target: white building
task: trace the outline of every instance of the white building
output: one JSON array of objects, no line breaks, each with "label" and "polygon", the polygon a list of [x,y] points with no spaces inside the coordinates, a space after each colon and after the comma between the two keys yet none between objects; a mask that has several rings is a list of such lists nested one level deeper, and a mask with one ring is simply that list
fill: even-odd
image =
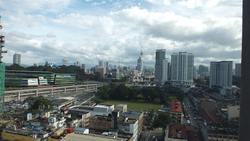
[{"label": "white building", "polygon": [[21,65],[21,54],[16,54],[16,52],[13,56],[13,64],[20,65]]},{"label": "white building", "polygon": [[93,110],[91,114],[93,116],[99,115],[100,116],[107,116],[111,114],[114,109],[114,105],[96,105]]},{"label": "white building", "polygon": [[209,81],[210,88],[215,87],[213,86],[221,88],[221,90],[223,90],[222,94],[225,94],[226,91],[231,89],[232,87],[232,66],[233,62],[231,61],[223,61],[219,62],[211,62],[210,65],[210,83]]},{"label": "white building", "polygon": [[177,85],[191,86],[193,84],[193,80],[194,64],[194,57],[192,53],[182,52],[178,52],[180,53],[173,53],[171,56],[171,80],[172,84]]},{"label": "white building", "polygon": [[118,129],[124,133],[129,134],[133,135],[132,136],[131,140],[133,141],[137,141],[138,139],[139,132],[138,125],[138,120],[131,120],[127,118],[126,118],[124,122],[118,124]]},{"label": "white building", "polygon": [[155,71],[155,82],[158,84],[164,84],[167,80],[168,82],[168,59],[165,58],[166,50],[164,49],[158,49],[160,50],[156,50],[156,56]]}]

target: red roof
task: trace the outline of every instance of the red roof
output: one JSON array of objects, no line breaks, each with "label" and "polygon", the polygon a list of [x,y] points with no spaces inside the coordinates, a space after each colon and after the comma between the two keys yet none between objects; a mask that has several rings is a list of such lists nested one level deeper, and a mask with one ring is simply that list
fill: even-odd
[{"label": "red roof", "polygon": [[170,108],[171,112],[182,112],[182,106],[181,102],[177,100],[173,100],[172,102],[171,100],[170,106],[171,110]]}]

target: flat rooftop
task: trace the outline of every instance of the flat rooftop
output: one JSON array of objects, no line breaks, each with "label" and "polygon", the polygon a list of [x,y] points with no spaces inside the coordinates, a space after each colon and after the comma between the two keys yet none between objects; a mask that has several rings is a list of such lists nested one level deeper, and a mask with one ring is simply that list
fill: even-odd
[{"label": "flat rooftop", "polygon": [[106,136],[101,137],[101,136],[84,135],[77,134],[72,133],[72,134],[67,135],[64,139],[64,141],[121,141],[124,139],[115,139],[110,137],[110,138]]}]

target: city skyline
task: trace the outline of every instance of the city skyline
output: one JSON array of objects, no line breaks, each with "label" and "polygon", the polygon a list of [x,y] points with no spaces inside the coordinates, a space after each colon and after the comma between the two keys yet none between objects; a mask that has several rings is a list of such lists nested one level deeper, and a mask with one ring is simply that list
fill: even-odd
[{"label": "city skyline", "polygon": [[[168,59],[173,52],[185,51],[192,52],[196,57],[195,64],[204,64],[209,65],[209,61],[228,60],[235,62],[240,62],[241,42],[241,11],[242,1],[232,1],[212,0],[208,2],[204,1],[194,1],[149,0],[141,1],[137,0],[119,1],[113,1],[113,0],[98,2],[90,0],[81,1],[77,0],[56,0],[52,2],[44,1],[38,1],[34,2],[27,0],[22,1],[22,3],[15,2],[15,0],[8,1],[0,0],[0,10],[2,14],[2,20],[6,37],[6,47],[8,54],[4,55],[4,62],[11,63],[13,54],[16,53],[22,54],[22,61],[25,64],[41,63],[47,61],[56,63],[60,63],[64,57],[68,60],[77,60],[84,64],[91,62],[96,65],[98,60],[104,60],[118,64],[119,60],[124,65],[136,65],[136,60],[140,51],[140,44],[142,45],[144,54],[144,62],[145,66],[154,66],[154,53],[156,49],[165,48]],[[229,8],[231,12],[223,12]]]}]

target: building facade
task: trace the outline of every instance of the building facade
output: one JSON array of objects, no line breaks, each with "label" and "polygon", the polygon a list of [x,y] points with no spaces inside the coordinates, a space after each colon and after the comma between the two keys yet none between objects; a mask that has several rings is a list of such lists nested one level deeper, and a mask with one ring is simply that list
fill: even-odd
[{"label": "building facade", "polygon": [[230,90],[232,87],[232,66],[233,62],[231,61],[223,61],[219,62],[211,62],[210,65],[210,77],[209,84],[210,88],[215,87],[221,88],[221,90],[223,90],[222,94],[226,94],[225,90]]},{"label": "building facade", "polygon": [[193,84],[193,80],[194,64],[194,57],[192,53],[182,52],[178,52],[180,53],[173,53],[171,56],[171,80],[172,84],[177,85],[182,85],[189,86]]},{"label": "building facade", "polygon": [[164,49],[158,49],[160,50],[156,50],[156,56],[155,71],[155,82],[158,84],[164,84],[167,80],[168,82],[168,59],[165,58],[166,50]]}]

